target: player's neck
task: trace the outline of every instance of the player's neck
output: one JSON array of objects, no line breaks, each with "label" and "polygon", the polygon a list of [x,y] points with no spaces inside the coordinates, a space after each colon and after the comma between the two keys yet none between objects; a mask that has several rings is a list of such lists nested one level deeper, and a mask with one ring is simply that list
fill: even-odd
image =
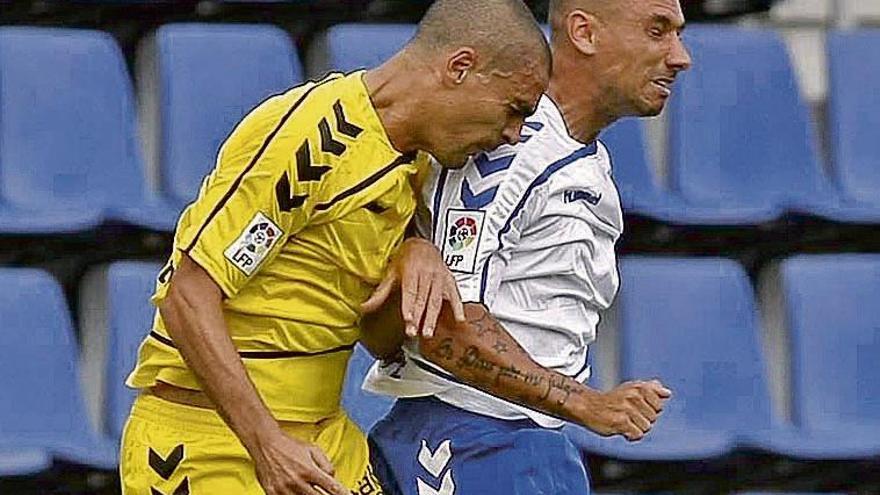
[{"label": "player's neck", "polygon": [[601,131],[617,120],[619,116],[607,107],[610,102],[605,97],[601,84],[594,79],[585,79],[584,74],[589,74],[591,78],[596,74],[581,67],[567,66],[566,62],[554,60],[554,73],[547,92],[560,110],[569,133],[576,140],[584,143],[588,143],[596,139]]},{"label": "player's neck", "polygon": [[418,122],[416,113],[419,108],[417,81],[414,81],[413,74],[418,74],[410,65],[405,55],[399,54],[379,67],[367,71],[364,76],[364,82],[373,105],[391,143],[396,150],[401,153],[408,153],[419,149],[419,137],[415,131],[414,122]]}]

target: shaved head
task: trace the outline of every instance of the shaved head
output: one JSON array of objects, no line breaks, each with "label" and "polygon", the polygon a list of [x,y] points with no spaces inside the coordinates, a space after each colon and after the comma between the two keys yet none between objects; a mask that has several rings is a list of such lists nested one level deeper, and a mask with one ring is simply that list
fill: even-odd
[{"label": "shaved head", "polygon": [[622,116],[648,116],[658,114],[663,108],[672,90],[677,75],[691,66],[691,60],[681,38],[685,20],[679,0],[550,0],[549,19],[553,31],[554,73],[551,89],[566,85],[569,95],[585,95],[592,92],[588,102],[582,102],[599,114],[587,135],[594,133]]},{"label": "shaved head", "polygon": [[574,9],[579,9],[585,12],[600,15],[607,14],[614,9],[619,8],[625,4],[631,3],[627,0],[550,0],[548,12],[548,21],[552,30],[552,36],[554,37],[565,32],[566,27],[564,22],[567,15]]},{"label": "shaved head", "polygon": [[517,67],[524,60],[534,60],[549,72],[551,57],[549,47],[537,22],[522,0],[436,0],[429,9],[420,23],[416,34],[410,46],[414,49],[429,53],[435,53],[465,46],[472,47],[482,55],[487,66],[504,70]]}]

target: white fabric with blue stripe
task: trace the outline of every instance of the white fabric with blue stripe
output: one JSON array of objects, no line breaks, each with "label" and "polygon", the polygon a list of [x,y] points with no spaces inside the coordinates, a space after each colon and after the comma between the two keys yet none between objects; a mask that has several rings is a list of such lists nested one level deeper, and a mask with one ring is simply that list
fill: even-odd
[{"label": "white fabric with blue stripe", "polygon": [[[618,192],[612,178],[609,153],[599,141],[586,145],[569,136],[560,112],[550,98],[545,96],[523,130],[523,139],[515,146],[505,145],[489,153],[477,155],[462,170],[445,170],[435,166],[423,190],[423,208],[417,219],[420,234],[433,240],[441,249],[448,266],[455,273],[464,302],[482,302],[538,363],[580,380],[589,378],[588,347],[595,340],[600,311],[612,305],[619,283],[614,247],[623,230],[623,219]],[[501,419],[531,418],[544,427],[561,427],[561,421],[496,398],[461,383],[417,354],[414,344],[407,347],[407,361],[404,365],[374,366],[364,385],[368,390],[400,397],[432,396],[463,409]]]}]

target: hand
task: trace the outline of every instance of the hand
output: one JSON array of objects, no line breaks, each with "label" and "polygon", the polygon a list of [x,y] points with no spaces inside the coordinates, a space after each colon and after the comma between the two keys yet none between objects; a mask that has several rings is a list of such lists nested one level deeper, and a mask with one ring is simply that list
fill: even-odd
[{"label": "hand", "polygon": [[636,441],[642,439],[652,428],[663,409],[665,403],[673,393],[658,380],[626,382],[606,393],[601,394],[585,414],[590,416],[583,423],[586,427],[603,436],[621,435],[630,441]]},{"label": "hand", "polygon": [[407,336],[412,337],[419,335],[419,324],[422,323],[421,335],[429,339],[433,336],[438,316],[445,300],[450,305],[456,321],[465,322],[464,310],[454,277],[448,269],[439,251],[431,242],[418,238],[410,238],[404,242],[398,254],[390,264],[387,275],[367,301],[360,307],[365,314],[377,311],[389,297],[393,290],[400,286],[402,294],[401,312],[405,325]]},{"label": "hand", "polygon": [[257,479],[267,495],[322,495],[326,493],[332,495],[351,495],[334,477],[333,465],[326,456],[317,446],[288,437],[280,428],[262,441],[253,457]]}]

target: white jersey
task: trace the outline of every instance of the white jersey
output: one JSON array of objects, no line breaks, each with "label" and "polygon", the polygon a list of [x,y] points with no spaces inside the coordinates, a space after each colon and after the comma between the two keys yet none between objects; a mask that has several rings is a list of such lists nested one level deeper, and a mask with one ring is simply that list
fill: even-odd
[{"label": "white jersey", "polygon": [[[477,155],[461,170],[441,169],[436,163],[423,189],[424,206],[416,218],[421,236],[434,240],[456,278],[464,302],[482,302],[502,325],[539,364],[584,382],[589,377],[588,346],[595,340],[600,311],[610,306],[620,286],[614,246],[624,227],[618,192],[612,178],[609,154],[601,143],[583,144],[570,137],[561,114],[551,99],[544,95],[535,114],[527,120],[521,142],[515,146],[504,145],[491,152]],[[531,419],[548,428],[563,425],[558,419],[504,401],[463,384],[445,371],[420,356],[415,345],[407,345],[405,364],[374,364],[363,386],[368,390],[400,397],[434,396],[457,407],[499,419]]]}]

